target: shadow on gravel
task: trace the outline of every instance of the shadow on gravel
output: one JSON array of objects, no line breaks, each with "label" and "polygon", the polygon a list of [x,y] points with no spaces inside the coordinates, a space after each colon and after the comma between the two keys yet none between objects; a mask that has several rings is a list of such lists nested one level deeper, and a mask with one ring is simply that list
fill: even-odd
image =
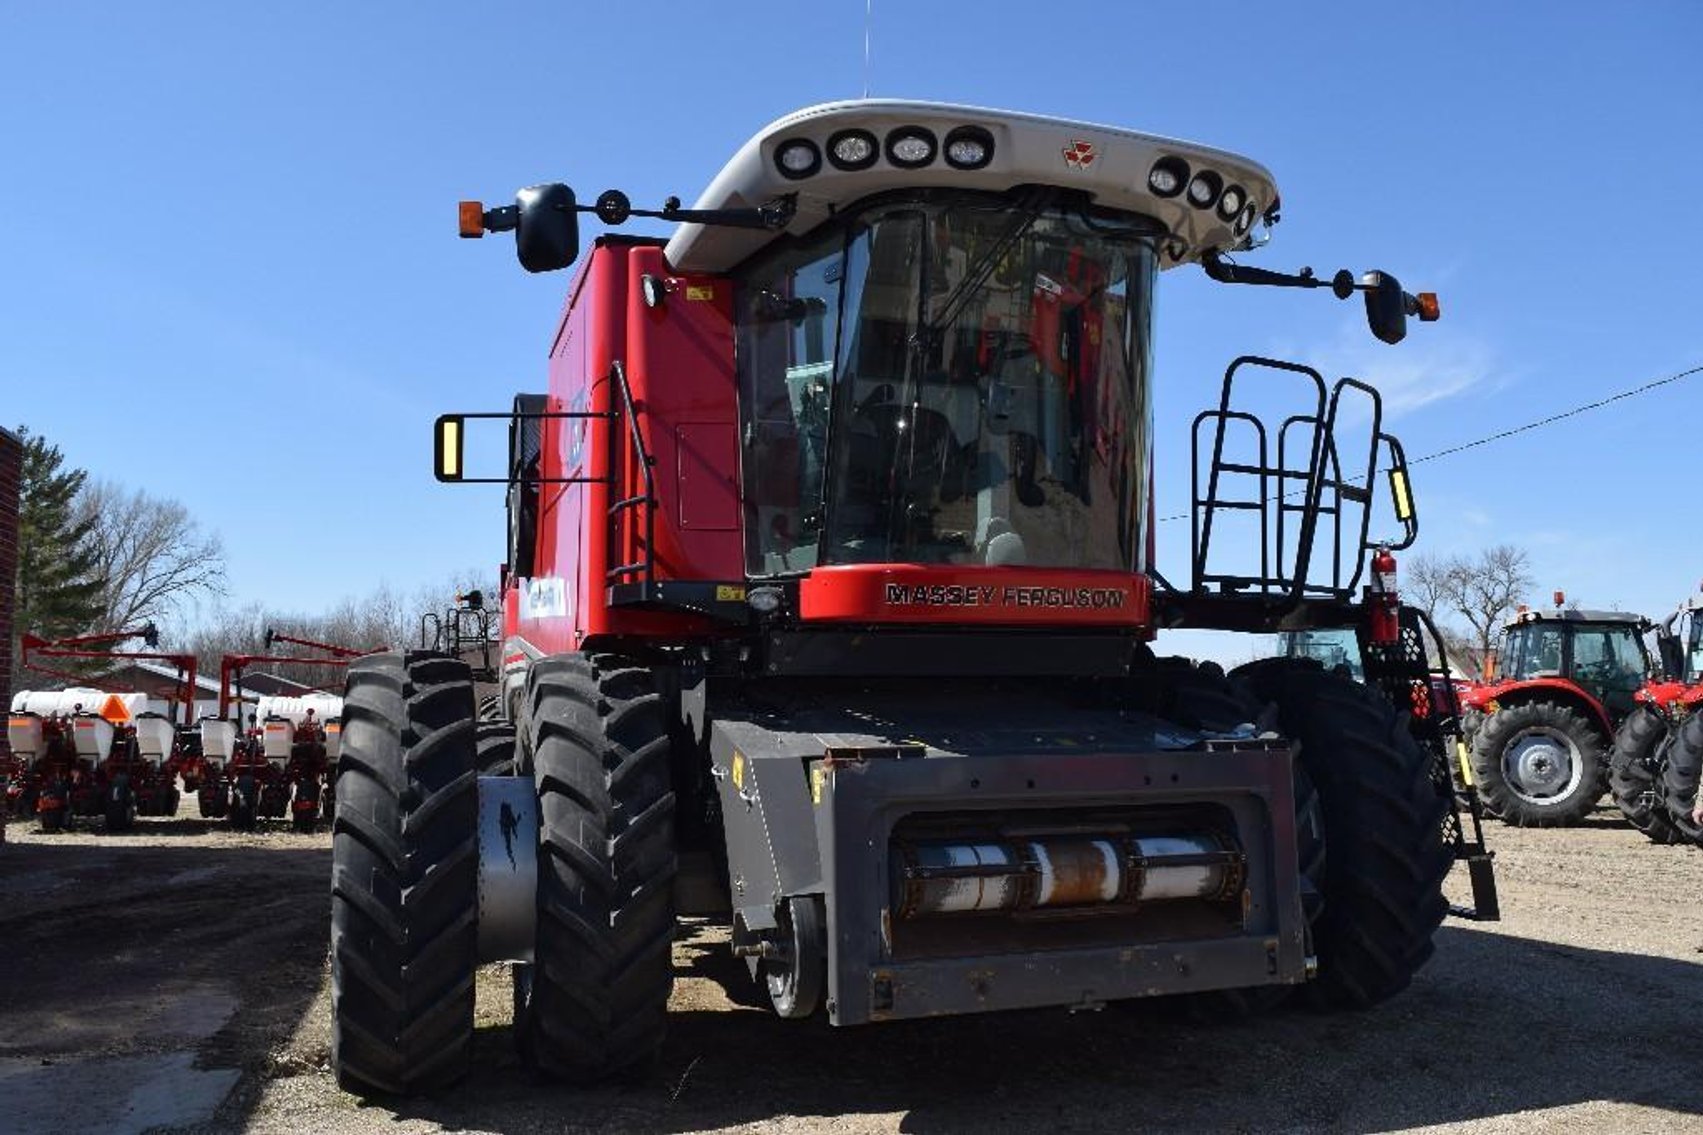
[{"label": "shadow on gravel", "polygon": [[[293,1032],[318,990],[328,939],[329,848],[310,846],[162,846],[115,836],[97,843],[45,842],[9,845],[0,855],[0,1007],[0,1059],[52,1069],[85,1061],[192,1053],[194,1067],[268,1075],[272,1048]],[[93,1064],[82,1079],[97,1093],[102,1080]]]},{"label": "shadow on gravel", "polygon": [[[1362,1131],[1458,1122],[1601,1100],[1629,1102],[1684,1115],[1703,1115],[1703,1084],[1689,1058],[1703,1011],[1703,966],[1691,962],[1580,949],[1451,926],[1438,934],[1438,955],[1408,992],[1372,1012],[1327,1014],[1294,1009],[1251,1020],[1203,1024],[1163,1002],[1117,1005],[1098,1013],[1030,1012],[836,1030],[819,1021],[798,1024],[743,1006],[677,1012],[659,1065],[647,1079],[625,1087],[582,1090],[532,1085],[512,1057],[508,1027],[481,1029],[473,1075],[439,1100],[409,1101],[396,1115],[434,1120],[449,1129],[547,1129],[564,1122],[595,1129],[683,1132],[806,1116],[885,1115],[903,1131],[1267,1130],[1302,1127]],[[691,960],[689,972],[723,983],[745,1003],[750,977],[720,949]]]}]

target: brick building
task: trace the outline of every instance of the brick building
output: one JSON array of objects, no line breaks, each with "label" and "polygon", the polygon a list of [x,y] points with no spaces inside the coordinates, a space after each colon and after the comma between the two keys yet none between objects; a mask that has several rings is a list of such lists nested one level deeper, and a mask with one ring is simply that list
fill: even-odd
[{"label": "brick building", "polygon": [[[6,699],[0,709],[9,708],[13,677],[11,644],[14,632],[19,526],[19,503],[23,448],[21,438],[0,427],[0,695]],[[9,755],[4,735],[0,732],[0,759]]]}]

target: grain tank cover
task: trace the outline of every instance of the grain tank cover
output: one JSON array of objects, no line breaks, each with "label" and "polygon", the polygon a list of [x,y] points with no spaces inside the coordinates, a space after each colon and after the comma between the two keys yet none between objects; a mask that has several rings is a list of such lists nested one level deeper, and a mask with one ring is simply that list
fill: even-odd
[{"label": "grain tank cover", "polygon": [[[1248,246],[1255,222],[1274,212],[1278,194],[1271,172],[1252,160],[1205,146],[1119,128],[999,110],[905,100],[856,100],[811,106],[775,121],[747,142],[723,168],[696,202],[697,209],[753,208],[795,194],[796,210],[783,232],[802,235],[855,202],[881,192],[904,189],[946,188],[1003,192],[1022,185],[1044,185],[1086,191],[1096,205],[1152,216],[1175,238],[1163,243],[1162,267],[1197,260],[1208,249],[1227,251]],[[667,259],[680,272],[717,274],[733,267],[779,236],[771,230],[682,224],[666,247]]]}]

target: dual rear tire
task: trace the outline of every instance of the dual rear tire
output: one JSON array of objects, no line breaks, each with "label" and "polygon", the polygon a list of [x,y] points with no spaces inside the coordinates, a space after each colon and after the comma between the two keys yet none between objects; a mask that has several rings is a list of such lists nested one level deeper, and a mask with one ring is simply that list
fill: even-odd
[{"label": "dual rear tire", "polygon": [[577,1082],[605,1079],[647,1066],[661,1044],[672,975],[674,842],[666,718],[649,670],[610,655],[570,655],[541,660],[531,669],[521,743],[507,729],[477,728],[470,670],[460,661],[425,653],[372,655],[350,667],[334,821],[332,946],[333,1060],[341,1087],[360,1094],[406,1095],[443,1087],[463,1075],[471,1059],[478,926],[478,773],[516,771],[532,776],[540,805],[538,908],[533,964],[514,966],[516,1040],[529,1067],[551,1078]]}]

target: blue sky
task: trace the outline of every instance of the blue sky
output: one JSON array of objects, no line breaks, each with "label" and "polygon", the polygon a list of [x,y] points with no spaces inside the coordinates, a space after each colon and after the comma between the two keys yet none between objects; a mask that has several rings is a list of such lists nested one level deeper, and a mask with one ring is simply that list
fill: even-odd
[{"label": "blue sky", "polygon": [[[505,201],[519,185],[562,178],[586,196],[617,185],[642,204],[695,195],[745,138],[789,109],[862,92],[865,2],[606,5],[363,3],[101,5],[0,3],[0,420],[49,434],[77,465],[184,503],[227,542],[231,598],[309,611],[384,583],[407,590],[501,558],[503,517],[496,489],[438,487],[429,477],[429,421],[444,409],[503,409],[514,391],[543,387],[543,356],[566,279],[522,274],[506,241],[458,242],[452,226],[459,197]],[[1317,294],[1217,286],[1192,269],[1167,274],[1157,305],[1160,513],[1187,507],[1187,420],[1212,397],[1224,364],[1237,353],[1283,353],[1379,383],[1413,457],[1703,362],[1696,254],[1684,234],[1703,209],[1702,8],[1692,3],[1496,5],[1078,5],[873,0],[871,93],[1008,107],[1181,136],[1249,154],[1275,172],[1285,204],[1273,243],[1244,261],[1279,268],[1385,268],[1442,296],[1445,319],[1388,348],[1367,336],[1358,308]],[[1419,549],[1443,554],[1507,540],[1531,551],[1543,595],[1558,586],[1588,604],[1665,610],[1703,578],[1703,532],[1680,502],[1703,399],[1702,376],[1646,397],[1415,470],[1425,526]],[[1186,524],[1161,529],[1161,566],[1184,576]]]}]

